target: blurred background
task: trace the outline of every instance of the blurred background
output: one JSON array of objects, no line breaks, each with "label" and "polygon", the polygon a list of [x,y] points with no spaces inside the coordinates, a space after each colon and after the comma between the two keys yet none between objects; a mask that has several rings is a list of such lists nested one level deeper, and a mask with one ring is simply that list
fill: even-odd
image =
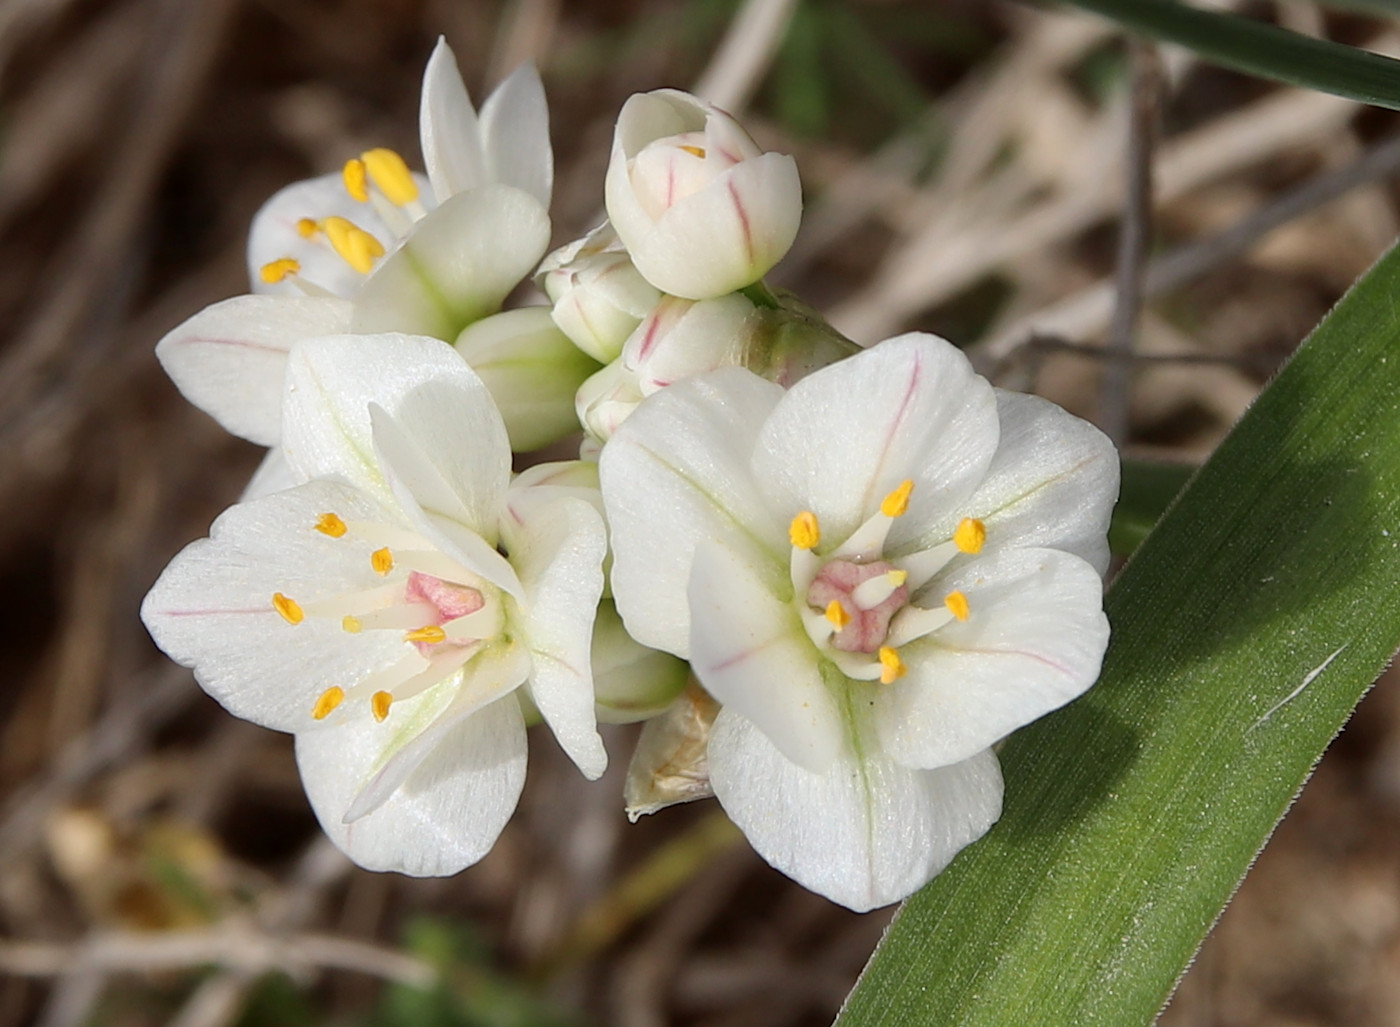
[{"label": "blurred background", "polygon": [[[289,739],[233,720],[152,647],[136,616],[141,597],[169,558],[236,498],[260,455],[179,398],[151,355],[157,338],[206,304],[247,290],[242,246],[253,211],[283,183],[330,170],[368,146],[391,145],[417,164],[417,101],[422,68],[439,33],[448,37],[477,100],[522,60],[535,59],[551,96],[557,244],[596,224],[613,117],[632,91],[693,86],[739,115],[764,146],[797,155],[808,203],[802,236],[770,281],[798,292],[862,344],[917,327],[954,339],[998,385],[1036,391],[1111,429],[1132,457],[1199,463],[1330,305],[1397,236],[1395,115],[1205,67],[1183,52],[1128,45],[1109,23],[1054,8],[967,0],[612,0],[3,0],[0,4],[0,815],[0,1025],[571,1025],[761,1027],[829,1024],[891,914],[853,915],[791,884],[756,858],[710,802],[670,810],[628,826],[619,802],[630,732],[607,735],[615,765],[601,786],[587,786],[545,735],[536,737],[523,804],[490,856],[454,879],[421,881],[357,871],[322,840],[298,782]],[[1400,1022],[1400,699],[1384,679],[1331,750],[1201,952],[1161,1022],[1171,1025],[1392,1025]],[[1400,53],[1400,21],[1289,0],[1217,6],[1384,52]],[[1132,333],[1113,329],[1120,232],[1152,238],[1127,265],[1146,299]]]}]

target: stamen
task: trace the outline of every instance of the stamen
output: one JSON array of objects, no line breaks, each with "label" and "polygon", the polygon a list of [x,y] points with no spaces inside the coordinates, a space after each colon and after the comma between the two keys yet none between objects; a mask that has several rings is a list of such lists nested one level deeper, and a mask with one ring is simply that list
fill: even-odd
[{"label": "stamen", "polygon": [[827,606],[825,612],[826,619],[838,630],[844,629],[851,621],[851,617],[839,600],[832,600]]},{"label": "stamen", "polygon": [[351,634],[359,634],[363,629],[363,624],[360,619],[352,615],[347,614],[342,619],[341,625],[344,631]]},{"label": "stamen", "polygon": [[790,525],[789,535],[792,546],[798,549],[807,550],[815,549],[820,540],[820,530],[817,518],[813,512],[804,510],[794,517]]},{"label": "stamen", "polygon": [[348,526],[338,515],[332,512],[321,514],[315,526],[316,530],[332,538],[340,538],[347,534]]},{"label": "stamen", "polygon": [[960,591],[953,591],[945,597],[945,605],[958,621],[967,621],[970,609],[966,596]]},{"label": "stamen", "polygon": [[899,588],[903,586],[908,577],[907,571],[899,570],[892,570],[861,582],[851,593],[852,598],[859,609],[870,610],[884,602]]},{"label": "stamen", "polygon": [[386,547],[374,551],[371,555],[371,566],[376,573],[382,576],[387,576],[394,568],[394,558],[390,549]]},{"label": "stamen", "polygon": [[418,643],[437,644],[446,640],[447,634],[443,627],[435,625],[427,625],[407,632],[404,637],[405,641]]},{"label": "stamen", "polygon": [[382,723],[387,717],[394,699],[393,695],[386,691],[377,691],[371,698],[371,711],[376,721]]},{"label": "stamen", "polygon": [[307,217],[302,217],[296,223],[296,229],[300,236],[306,239],[314,238],[319,230],[319,226],[314,219]]},{"label": "stamen", "polygon": [[881,503],[880,511],[886,516],[893,518],[901,516],[907,511],[910,496],[914,486],[912,479],[905,479],[900,486],[888,494]]},{"label": "stamen", "polygon": [[292,257],[283,257],[264,264],[260,269],[260,279],[267,284],[276,284],[284,281],[287,277],[298,274],[300,270],[300,263]]},{"label": "stamen", "polygon": [[315,720],[323,720],[343,702],[345,695],[343,688],[333,686],[322,693],[313,706],[312,715]]},{"label": "stamen", "polygon": [[691,145],[683,145],[678,148],[689,153],[698,158],[704,159],[706,156],[706,150],[700,147]]},{"label": "stamen", "polygon": [[366,171],[366,163],[362,160],[352,158],[345,163],[342,173],[343,181],[347,192],[356,202],[366,203],[370,200]]},{"label": "stamen", "polygon": [[902,647],[939,629],[954,619],[954,614],[946,606],[933,609],[928,609],[912,606],[905,606],[892,618],[885,641],[889,645],[897,648]]},{"label": "stamen", "polygon": [[985,524],[980,520],[972,518],[964,518],[959,523],[954,534],[954,543],[961,552],[969,554],[976,554],[980,552],[985,544],[986,534]]},{"label": "stamen", "polygon": [[403,158],[393,150],[385,148],[376,148],[361,154],[363,165],[376,187],[396,206],[405,206],[417,200],[419,192],[410,170]]},{"label": "stamen", "polygon": [[304,613],[299,603],[279,592],[275,592],[272,597],[272,606],[289,624],[296,625],[302,622],[304,618]]},{"label": "stamen", "polygon": [[333,216],[325,219],[321,224],[333,248],[356,271],[366,275],[372,268],[376,259],[383,256],[385,251],[379,240],[345,218]]},{"label": "stamen", "polygon": [[878,657],[881,667],[880,680],[882,684],[890,684],[907,673],[907,667],[900,657],[897,650],[889,645],[879,648]]}]

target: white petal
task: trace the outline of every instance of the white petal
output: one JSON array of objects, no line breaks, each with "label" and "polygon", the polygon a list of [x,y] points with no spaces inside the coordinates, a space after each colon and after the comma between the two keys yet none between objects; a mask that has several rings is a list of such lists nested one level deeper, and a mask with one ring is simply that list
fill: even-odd
[{"label": "white petal", "polygon": [[818,371],[795,384],[767,422],[755,450],[754,473],[776,508],[789,518],[806,508],[818,515],[824,548],[835,546],[878,509],[883,498],[908,478],[915,482],[906,515],[896,520],[890,533],[891,548],[949,509],[959,509],[983,477],[997,447],[998,429],[995,398],[990,384],[974,373],[966,357],[947,342],[923,333],[913,333],[880,343],[872,349]]},{"label": "white petal", "polygon": [[527,63],[517,68],[484,102],[480,116],[480,130],[489,180],[522,189],[536,198],[546,210],[550,204],[553,180],[553,158],[549,135],[548,108],[542,82],[535,67]]},{"label": "white petal", "polygon": [[968,620],[951,623],[900,651],[908,670],[904,677],[875,691],[875,722],[882,745],[893,758],[911,766],[936,767],[960,761],[1083,693],[1097,679],[1110,628],[1102,610],[1102,584],[1097,570],[1078,557],[1053,550],[1012,549],[970,562],[931,584],[921,604],[932,606],[953,589],[963,591],[970,608]]},{"label": "white petal", "polygon": [[249,502],[295,486],[304,483],[302,479],[292,471],[279,447],[272,447],[266,454],[241,494],[238,502]]},{"label": "white petal", "polygon": [[783,394],[781,388],[739,368],[727,368],[678,383],[651,396],[624,422],[604,448],[600,461],[602,490],[614,548],[613,593],[629,632],[642,644],[684,657],[689,654],[690,626],[686,595],[695,547],[706,538],[747,556],[756,567],[767,561],[771,587],[777,592],[787,579],[787,525],[779,523],[763,503],[749,469],[753,445],[763,423]]},{"label": "white petal", "polygon": [[810,773],[787,760],[755,726],[726,708],[721,711],[708,742],[710,781],[723,807],[762,857],[809,889],[860,912],[905,899],[943,869],[961,849],[984,834],[1001,814],[1002,780],[995,756],[986,750],[961,763],[936,770],[911,770],[873,752],[860,759],[847,752],[822,774]]},{"label": "white petal", "polygon": [[477,116],[459,71],[454,54],[444,38],[440,37],[426,67],[422,88],[420,114],[420,134],[425,166],[435,195],[440,202],[460,192],[487,183],[486,168]]},{"label": "white petal", "polygon": [[[388,500],[373,448],[369,407],[375,403],[396,415],[400,406],[432,382],[434,390],[450,388],[473,408],[459,413],[461,425],[451,436],[453,443],[471,437],[468,432],[480,428],[487,434],[471,442],[483,450],[475,455],[447,454],[448,461],[461,461],[467,468],[463,476],[474,476],[479,461],[502,458],[492,447],[505,444],[503,426],[492,433],[479,401],[465,397],[480,397],[489,408],[489,397],[476,375],[451,347],[435,339],[397,334],[351,335],[320,338],[298,345],[289,357],[283,418],[283,445],[290,467],[306,479],[339,476],[365,489],[377,490]],[[505,488],[504,472],[497,469],[496,489]],[[439,430],[440,424],[430,419],[425,431]],[[415,401],[415,410],[431,405]]]},{"label": "white petal", "polygon": [[383,260],[356,293],[352,327],[357,332],[399,331],[431,336],[452,342],[467,325],[498,310],[506,297],[536,265],[548,246],[551,225],[544,208],[529,194],[506,185],[491,185],[456,194],[419,221],[399,249]]},{"label": "white petal", "polygon": [[[374,445],[381,471],[405,518],[419,533],[466,568],[519,598],[524,594],[511,564],[496,550],[496,515],[505,490],[495,475],[491,451],[480,454],[480,475],[474,482],[461,474],[471,469],[470,453],[449,449],[452,432],[447,433],[448,446],[423,431],[412,433],[375,403],[370,406]],[[428,402],[437,403],[461,396],[452,389],[424,387],[430,394]],[[450,407],[443,411],[450,417]]]},{"label": "white petal", "polygon": [[142,618],[156,643],[177,662],[192,667],[201,686],[235,715],[278,730],[303,731],[313,727],[312,710],[319,695],[330,687],[348,688],[368,673],[395,663],[407,649],[395,632],[344,633],[339,622],[311,617],[296,625],[289,624],[273,609],[272,598],[278,591],[303,605],[365,587],[371,552],[377,547],[352,535],[334,540],[314,529],[320,515],[332,511],[346,520],[384,520],[388,515],[367,496],[336,482],[318,481],[230,508],[213,523],[210,539],[193,542],[171,562],[142,603]]},{"label": "white petal", "polygon": [[691,615],[690,661],[694,672],[708,692],[728,709],[754,723],[788,759],[809,771],[820,772],[828,768],[841,749],[845,728],[833,694],[824,681],[817,653],[791,604],[775,598],[745,558],[714,543],[703,542],[696,548],[688,592]]},{"label": "white petal", "polygon": [[303,218],[318,221],[333,216],[345,218],[376,238],[386,251],[392,249],[397,235],[378,215],[371,204],[357,201],[347,193],[341,173],[332,173],[292,184],[275,193],[255,215],[250,229],[247,258],[252,292],[291,297],[305,295],[292,278],[275,284],[264,283],[259,270],[272,261],[289,257],[300,263],[298,277],[339,297],[352,297],[366,279],[335,252],[321,233],[308,238],[299,233],[298,224]]},{"label": "white petal", "polygon": [[297,736],[297,756],[308,795],[325,832],[357,864],[371,870],[396,871],[416,876],[443,876],[453,874],[481,859],[491,848],[516,806],[525,776],[526,742],[520,704],[510,694],[467,717],[452,719],[435,738],[436,743],[381,807],[347,825],[343,816],[365,781],[373,775],[383,750],[383,737],[404,704],[397,704],[383,725],[367,717],[340,730],[309,733]]},{"label": "white petal", "polygon": [[1107,532],[1119,488],[1120,462],[1111,441],[1090,423],[1039,397],[996,389],[1001,430],[999,447],[983,482],[961,512],[953,512],[929,530],[928,538],[948,539],[961,516],[983,518],[988,531],[985,553],[1007,546],[1059,549],[1082,557],[1103,574],[1110,563]]},{"label": "white petal", "polygon": [[[645,232],[633,232],[627,242],[632,261],[644,278],[663,292],[691,299],[716,298],[759,280],[788,252],[796,236],[802,209],[801,188],[795,161],[788,155],[767,153],[736,165],[702,189],[670,206]],[[635,222],[629,206],[619,208]]]},{"label": "white petal", "polygon": [[343,333],[349,328],[350,303],[336,298],[248,296],[237,297],[209,306],[165,335],[156,346],[157,358],[186,399],[213,417],[229,432],[264,446],[276,445],[280,438],[283,383],[287,353],[294,342],[311,337]]},{"label": "white petal", "polygon": [[590,781],[598,778],[606,768],[607,757],[596,727],[590,653],[594,620],[603,587],[602,563],[608,549],[602,516],[588,503],[568,496],[546,506],[533,507],[522,524],[503,518],[503,538],[525,591],[520,630],[533,662],[528,688],[532,699],[567,754]]}]

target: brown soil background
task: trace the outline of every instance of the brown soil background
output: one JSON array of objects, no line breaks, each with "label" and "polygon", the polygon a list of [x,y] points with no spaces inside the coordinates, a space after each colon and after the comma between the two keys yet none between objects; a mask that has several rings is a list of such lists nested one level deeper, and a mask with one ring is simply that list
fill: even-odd
[{"label": "brown soil background", "polygon": [[[998,384],[1035,390],[1092,419],[1126,418],[1128,454],[1200,461],[1336,297],[1397,237],[1396,158],[1380,176],[1227,251],[1197,254],[1185,280],[1146,304],[1130,391],[1100,381],[1123,185],[1129,78],[1123,43],[1104,22],[1009,4],[872,0],[804,4],[777,55],[736,76],[710,63],[738,6],[726,0],[508,0],[7,0],[0,4],[0,751],[0,1024],[403,1024],[816,1025],[829,1023],[889,916],[847,914],[763,866],[704,803],[627,825],[618,798],[629,732],[608,735],[615,766],[601,786],[586,787],[546,738],[536,738],[523,805],[490,857],[453,880],[418,881],[354,870],[321,840],[300,790],[288,739],[233,720],[153,648],[136,618],[140,598],[168,559],[236,497],[259,455],[181,400],[151,355],[157,338],[203,305],[246,290],[242,248],[250,216],[273,190],[372,145],[393,145],[415,162],[417,96],[422,67],[438,33],[448,36],[475,98],[524,58],[537,60],[550,95],[556,151],[556,242],[568,241],[596,220],[613,116],[631,91],[707,80],[767,146],[797,154],[808,199],[803,238],[776,276],[865,343],[914,327],[938,331],[970,347]],[[1214,931],[1161,1021],[1171,1027],[1400,1024],[1400,697],[1383,679],[1336,743]],[[1393,115],[1241,78],[1167,50],[1152,220],[1159,254],[1251,223],[1299,190],[1330,183],[1397,129]],[[1291,28],[1395,52],[1400,25],[1285,2],[1232,5]]]}]

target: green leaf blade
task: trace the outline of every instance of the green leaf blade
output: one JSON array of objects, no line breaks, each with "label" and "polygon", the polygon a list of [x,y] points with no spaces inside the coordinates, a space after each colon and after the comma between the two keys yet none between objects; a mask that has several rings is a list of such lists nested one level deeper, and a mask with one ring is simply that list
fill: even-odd
[{"label": "green leaf blade", "polygon": [[1237,15],[1197,9],[1173,0],[1064,0],[1071,5],[1099,14],[1143,35],[1188,47],[1202,58],[1242,72],[1400,111],[1400,61],[1347,45],[1303,35]]},{"label": "green leaf blade", "polygon": [[1392,251],[1330,314],[1148,537],[1111,591],[1106,604],[1115,631],[1101,681],[1083,699],[1016,734],[1001,753],[1008,785],[1002,822],[902,910],[838,1021],[840,1027],[890,1025],[1149,1024],[1209,927],[1333,736],[1400,643],[1400,303],[1400,254]]}]

